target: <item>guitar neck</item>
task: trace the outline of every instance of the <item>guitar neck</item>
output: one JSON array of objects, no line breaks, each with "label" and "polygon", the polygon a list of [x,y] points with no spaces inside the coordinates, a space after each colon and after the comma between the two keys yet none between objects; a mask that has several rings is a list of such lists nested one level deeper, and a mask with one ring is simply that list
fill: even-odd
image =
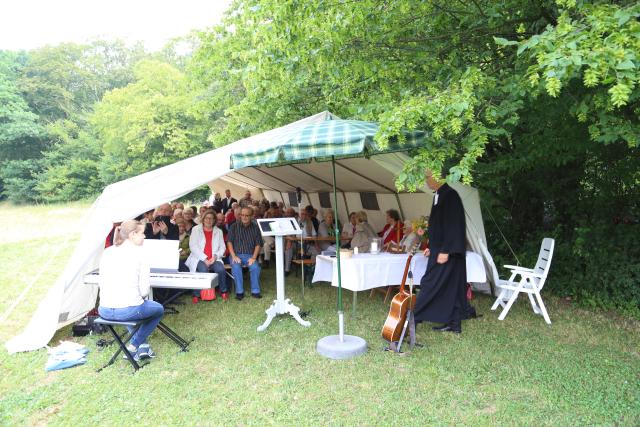
[{"label": "guitar neck", "polygon": [[407,260],[405,267],[401,284],[400,288],[400,292],[404,294],[404,289],[406,281],[410,267],[410,264],[414,253],[410,253]]}]

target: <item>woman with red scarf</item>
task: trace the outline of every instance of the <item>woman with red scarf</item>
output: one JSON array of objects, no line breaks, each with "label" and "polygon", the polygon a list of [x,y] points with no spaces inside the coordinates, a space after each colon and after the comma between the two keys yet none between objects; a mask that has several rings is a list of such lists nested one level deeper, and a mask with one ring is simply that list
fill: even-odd
[{"label": "woman with red scarf", "polygon": [[402,238],[404,234],[403,231],[404,225],[400,220],[400,216],[397,210],[391,209],[386,212],[386,221],[387,223],[379,235],[383,240],[383,246],[391,242],[399,243]]}]

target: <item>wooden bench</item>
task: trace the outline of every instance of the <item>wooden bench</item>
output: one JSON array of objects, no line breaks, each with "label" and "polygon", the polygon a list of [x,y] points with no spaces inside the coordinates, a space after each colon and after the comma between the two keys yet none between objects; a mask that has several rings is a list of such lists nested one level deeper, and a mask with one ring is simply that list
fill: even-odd
[{"label": "wooden bench", "polygon": [[[292,263],[300,266],[305,269],[305,281],[311,284],[313,270],[315,267],[316,262],[315,259],[295,259],[291,261]],[[299,277],[298,269],[296,269],[296,277]]]}]

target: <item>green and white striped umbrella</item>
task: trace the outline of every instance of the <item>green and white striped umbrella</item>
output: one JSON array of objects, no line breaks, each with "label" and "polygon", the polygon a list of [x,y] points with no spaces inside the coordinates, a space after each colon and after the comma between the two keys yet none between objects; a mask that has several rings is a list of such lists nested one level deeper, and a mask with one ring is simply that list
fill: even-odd
[{"label": "green and white striped umbrella", "polygon": [[[243,152],[231,153],[231,169],[239,169],[252,166],[273,166],[304,161],[331,161],[333,174],[333,190],[334,204],[336,211],[338,205],[336,191],[335,160],[340,158],[357,157],[367,157],[371,155],[399,151],[404,151],[424,145],[427,134],[423,131],[402,131],[402,137],[393,139],[384,147],[380,146],[374,139],[379,127],[378,123],[353,120],[331,119],[291,128],[270,138],[265,139],[261,144]],[[340,250],[337,254],[338,280],[338,306],[339,314],[343,312],[340,261]],[[340,235],[336,234],[336,248],[340,247]],[[335,228],[338,229],[337,214],[335,220]]]},{"label": "green and white striped umbrella", "polygon": [[427,134],[423,131],[403,131],[403,142],[397,138],[390,140],[386,147],[382,147],[373,139],[379,128],[378,123],[362,121],[337,119],[311,123],[270,140],[259,146],[253,147],[248,151],[231,154],[231,169],[239,169],[251,166],[283,164],[304,161],[328,161],[334,158],[359,157],[395,151],[403,151],[423,145]]}]

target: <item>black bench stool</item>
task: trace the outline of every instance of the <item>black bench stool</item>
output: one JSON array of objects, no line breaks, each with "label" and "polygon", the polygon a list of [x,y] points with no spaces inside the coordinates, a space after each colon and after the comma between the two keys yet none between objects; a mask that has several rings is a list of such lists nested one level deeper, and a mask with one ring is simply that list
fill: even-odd
[{"label": "black bench stool", "polygon": [[[142,321],[121,321],[107,320],[100,317],[94,320],[94,323],[106,326],[112,335],[115,341],[119,344],[119,348],[106,365],[97,370],[98,372],[114,363],[122,351],[124,353],[136,372],[141,366],[134,359],[132,354],[129,351],[126,346],[132,337],[142,325]],[[125,333],[121,336],[115,331],[114,326],[133,327],[133,331]]]}]

